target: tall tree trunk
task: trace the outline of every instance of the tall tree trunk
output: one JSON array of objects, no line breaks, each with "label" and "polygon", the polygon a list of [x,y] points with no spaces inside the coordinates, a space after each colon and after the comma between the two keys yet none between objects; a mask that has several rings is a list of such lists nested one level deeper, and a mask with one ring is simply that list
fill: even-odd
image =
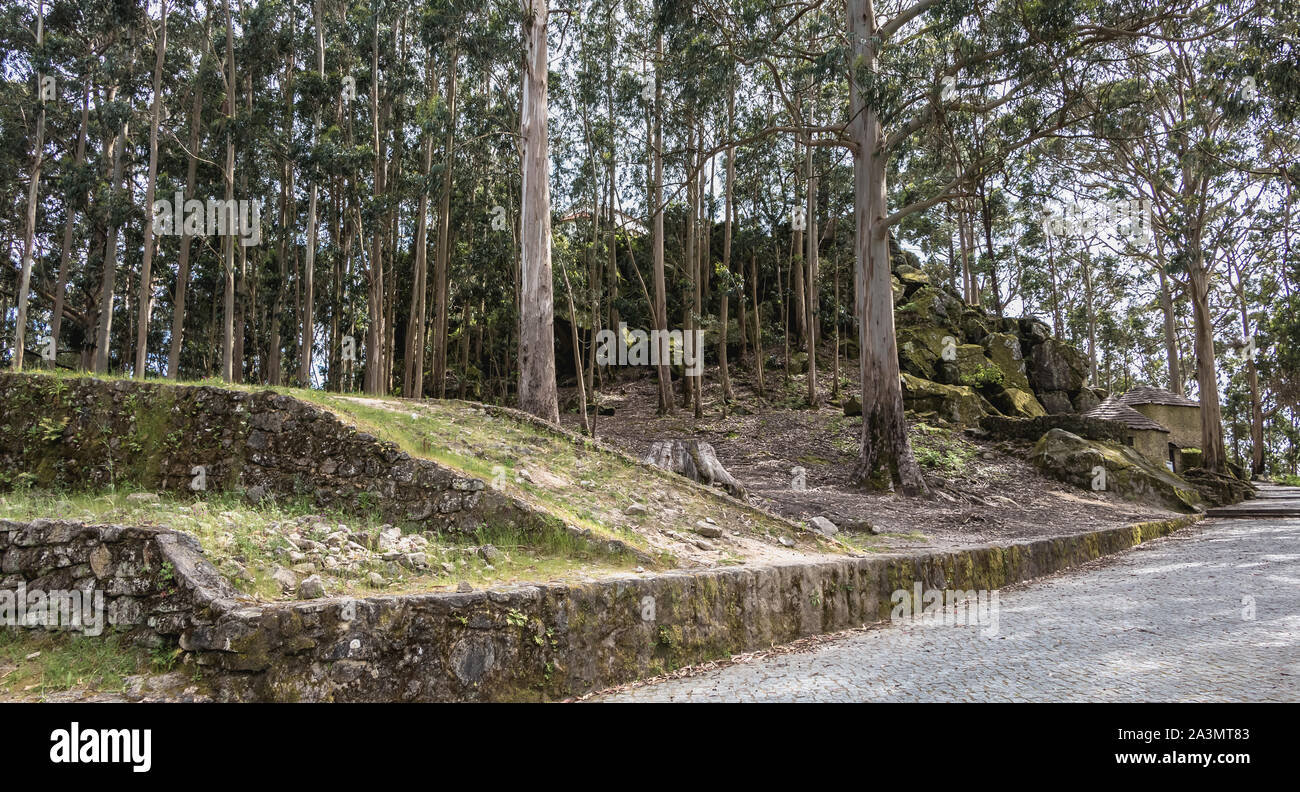
[{"label": "tall tree trunk", "polygon": [[[655,329],[665,333],[667,326],[663,189],[663,153],[662,120],[663,88],[660,78],[663,56],[663,33],[658,31],[656,41],[655,80],[655,98],[650,117],[652,128],[648,137],[651,147],[650,166],[652,170],[650,197],[652,216],[652,244]],[[658,414],[671,414],[674,408],[671,388],[671,369],[662,358],[658,362],[657,371],[659,389]]]},{"label": "tall tree trunk", "polygon": [[457,105],[457,81],[458,49],[452,47],[445,78],[449,125],[444,140],[444,166],[439,206],[439,227],[437,248],[435,252],[434,295],[433,389],[438,398],[444,398],[446,389],[448,307],[448,274],[451,238],[450,223],[450,201],[453,184],[452,165],[455,152],[455,136]]},{"label": "tall tree trunk", "polygon": [[[719,358],[719,375],[724,405],[734,399],[729,372],[727,348],[728,342],[729,300],[733,278],[731,258],[732,252],[733,222],[734,207],[733,203],[735,170],[734,163],[735,154],[733,145],[726,148],[726,161],[724,205],[724,223],[722,268],[727,274],[728,281],[723,286],[720,301],[719,317],[720,321],[718,354]],[[727,130],[734,128],[734,88],[728,92],[727,113]],[[740,302],[742,309],[740,325],[743,334],[743,293]]]},{"label": "tall tree trunk", "polygon": [[[85,197],[84,191],[79,191],[75,196],[67,195],[67,213],[62,241],[59,271],[56,280],[51,321],[51,343],[56,355],[61,334],[67,280],[69,275],[71,249],[75,224],[76,209],[83,201]],[[89,115],[89,77],[83,85],[81,118],[74,160],[74,170],[79,170],[85,158],[85,154]],[[56,360],[49,360],[48,365],[52,370],[55,366]]]},{"label": "tall tree trunk", "polygon": [[[427,222],[429,197],[427,188],[421,191],[417,207],[414,271],[411,305],[408,320],[407,341],[404,358],[405,368],[403,395],[409,398],[423,398],[423,391],[426,299],[427,291]],[[426,181],[431,175],[433,143],[432,131],[427,131],[424,136],[423,171]],[[431,94],[437,90],[433,66],[434,61],[431,54],[426,60],[426,76]]]},{"label": "tall tree trunk", "polygon": [[[186,312],[186,296],[190,274],[191,238],[183,226],[180,233],[177,278],[173,300],[173,313],[166,374],[167,378],[174,380],[178,379],[179,363],[183,341]],[[193,199],[196,187],[198,151],[202,121],[203,91],[201,73],[196,75],[193,85],[193,101],[191,106],[189,148],[187,152],[187,170],[185,200]]]},{"label": "tall tree trunk", "polygon": [[1208,303],[1209,273],[1205,268],[1199,238],[1193,240],[1193,260],[1189,269],[1189,281],[1195,328],[1195,343],[1202,437],[1202,467],[1222,473],[1225,459],[1213,337],[1213,317]]},{"label": "tall tree trunk", "polygon": [[155,247],[153,228],[154,215],[152,210],[157,180],[158,160],[158,134],[160,123],[162,74],[165,58],[167,30],[167,0],[160,0],[160,27],[156,50],[156,60],[152,86],[153,95],[151,109],[150,149],[144,206],[145,210],[144,244],[138,305],[138,324],[136,338],[136,351],[133,375],[135,379],[143,379],[146,369],[148,333],[153,299],[152,280],[152,263]]},{"label": "tall tree trunk", "polygon": [[364,391],[371,395],[383,395],[386,391],[384,380],[385,365],[384,344],[385,337],[384,316],[384,250],[385,224],[382,214],[377,211],[386,189],[386,137],[380,112],[379,43],[378,13],[374,19],[371,55],[371,78],[370,101],[373,156],[372,169],[372,199],[376,215],[372,220],[371,251],[367,269],[367,302],[368,318]]},{"label": "tall tree trunk", "polygon": [[[283,379],[282,368],[283,356],[282,319],[288,283],[288,257],[296,211],[293,195],[293,165],[287,154],[282,163],[280,181],[280,230],[277,247],[278,280],[270,320],[270,338],[268,344],[267,384],[274,386],[281,385]],[[284,74],[284,95],[285,101],[283,130],[286,135],[292,133],[294,118],[294,58],[293,49],[286,51]],[[291,10],[289,29],[292,34],[296,17]]]},{"label": "tall tree trunk", "polygon": [[[307,217],[307,241],[302,272],[302,293],[301,314],[299,318],[299,352],[297,386],[307,388],[312,386],[311,374],[314,345],[314,273],[316,249],[318,245],[317,213],[319,193],[318,178],[313,174],[310,184]],[[318,74],[324,80],[324,24],[322,4],[324,0],[315,0],[313,8],[316,43],[316,69]],[[312,142],[314,147],[318,142],[321,122],[319,109],[314,115]]]},{"label": "tall tree trunk", "polygon": [[765,394],[764,372],[765,360],[764,344],[762,338],[761,315],[758,293],[758,272],[756,260],[756,253],[751,253],[750,268],[750,279],[752,303],[752,312],[754,328],[753,341],[753,347],[756,393],[762,398]]},{"label": "tall tree trunk", "polygon": [[[96,340],[93,356],[93,371],[97,374],[105,374],[108,370],[112,325],[116,272],[117,244],[120,231],[119,223],[113,218],[110,209],[103,260],[98,307]],[[125,121],[111,141],[108,154],[111,164],[109,187],[110,192],[122,189],[122,152],[129,129],[129,122]],[[109,91],[108,101],[113,101],[117,91],[116,86]]]},{"label": "tall tree trunk", "polygon": [[1085,250],[1081,261],[1084,277],[1084,286],[1085,306],[1088,331],[1088,352],[1090,373],[1092,382],[1096,382],[1098,378],[1097,331],[1097,319],[1095,305],[1095,299],[1090,251]]},{"label": "tall tree trunk", "polygon": [[559,422],[554,353],[549,173],[547,59],[548,0],[523,0],[525,45],[521,123],[522,166],[521,229],[521,310],[519,356],[519,405],[522,410],[554,423]]},{"label": "tall tree trunk", "polygon": [[[17,294],[17,314],[14,355],[12,361],[14,370],[21,370],[23,366],[30,285],[33,265],[33,256],[39,187],[44,155],[44,137],[46,112],[41,81],[39,73],[36,88],[40,107],[37,118],[35,144],[27,198],[23,249],[19,287]],[[36,45],[39,50],[43,45],[43,31],[44,1],[39,0],[37,11]]]},{"label": "tall tree trunk", "polygon": [[[235,289],[234,234],[232,229],[228,227],[223,241],[224,283],[222,349],[222,381],[229,383],[234,381],[234,335]],[[234,187],[235,149],[233,138],[233,129],[235,114],[235,96],[236,88],[233,41],[233,27],[229,0],[224,0],[226,31],[226,95],[225,99],[226,127],[226,161],[223,176],[226,206],[232,206]]]},{"label": "tall tree trunk", "polygon": [[1245,290],[1244,274],[1238,270],[1234,292],[1237,298],[1243,339],[1245,345],[1247,379],[1250,393],[1250,408],[1251,412],[1250,433],[1252,450],[1251,459],[1251,474],[1256,476],[1264,474],[1264,415],[1255,356],[1256,350],[1250,327],[1248,306]]},{"label": "tall tree trunk", "polygon": [[1156,266],[1158,272],[1160,285],[1160,301],[1163,317],[1163,328],[1170,389],[1174,394],[1185,395],[1180,359],[1173,302],[1163,257],[1158,250],[1159,259]]},{"label": "tall tree trunk", "polygon": [[[865,482],[882,465],[906,494],[925,493],[925,485],[912,451],[904,413],[895,333],[886,216],[886,162],[879,150],[883,137],[878,113],[855,78],[850,77],[850,129],[856,148],[854,153],[855,239],[855,299],[859,321],[860,358],[863,414],[862,446],[855,477]],[[873,73],[877,68],[875,36],[877,25],[872,0],[847,0],[854,59]]]},{"label": "tall tree trunk", "polygon": [[817,386],[817,339],[819,328],[819,292],[817,283],[819,275],[819,236],[817,212],[819,181],[814,169],[813,147],[808,145],[806,155],[807,181],[807,253],[805,257],[805,295],[807,323],[806,329],[807,371],[807,398],[810,408],[818,408],[820,401]]}]

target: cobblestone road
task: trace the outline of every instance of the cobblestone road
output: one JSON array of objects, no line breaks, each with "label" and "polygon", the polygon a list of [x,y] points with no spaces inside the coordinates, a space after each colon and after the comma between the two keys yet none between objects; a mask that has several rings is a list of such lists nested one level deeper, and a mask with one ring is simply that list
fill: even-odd
[{"label": "cobblestone road", "polygon": [[1300,519],[1264,520],[1209,520],[1175,535],[1139,547],[1095,569],[1075,572],[1000,593],[996,635],[981,626],[926,626],[908,622],[847,636],[804,653],[781,655],[604,697],[617,701],[1300,701]]}]

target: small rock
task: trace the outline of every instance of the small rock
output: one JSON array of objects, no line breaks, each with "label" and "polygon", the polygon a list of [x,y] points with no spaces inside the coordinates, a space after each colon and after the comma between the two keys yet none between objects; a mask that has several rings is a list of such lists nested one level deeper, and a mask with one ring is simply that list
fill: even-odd
[{"label": "small rock", "polygon": [[829,519],[824,516],[817,516],[810,521],[815,531],[826,536],[833,536],[839,532],[837,526]]},{"label": "small rock", "polygon": [[644,504],[634,503],[627,507],[623,512],[627,515],[644,515],[648,513],[648,509]]},{"label": "small rock", "polygon": [[378,549],[382,552],[386,552],[393,549],[401,536],[401,530],[395,526],[389,525],[385,525],[381,527],[378,540]]},{"label": "small rock", "polygon": [[457,587],[457,591],[461,593],[472,592],[474,588],[466,581],[460,581]]},{"label": "small rock", "polygon": [[423,568],[428,566],[426,554],[421,552],[415,552],[405,555],[406,564],[413,569]]},{"label": "small rock", "polygon": [[695,527],[695,531],[706,538],[720,538],[723,534],[722,529],[716,525],[703,521],[698,521]]},{"label": "small rock", "polygon": [[382,575],[377,572],[370,572],[367,576],[367,581],[373,588],[382,588],[385,586],[386,582]]},{"label": "small rock", "polygon": [[298,587],[298,596],[304,599],[314,599],[323,597],[325,594],[323,583],[318,575],[311,575],[300,583]]},{"label": "small rock", "polygon": [[478,550],[478,554],[482,559],[490,564],[494,564],[501,560],[503,555],[502,552],[490,544],[481,546]]},{"label": "small rock", "polygon": [[454,565],[448,562],[444,562],[440,564],[443,571],[447,574],[454,574],[456,569]]},{"label": "small rock", "polygon": [[160,501],[160,497],[158,494],[150,492],[140,492],[138,493],[133,493],[127,496],[127,500],[133,502],[146,502],[151,503]]},{"label": "small rock", "polygon": [[287,593],[296,589],[298,584],[297,576],[291,571],[282,567],[277,567],[272,574],[272,579],[280,586],[281,590]]},{"label": "small rock", "polygon": [[795,547],[795,541],[789,537],[783,535],[777,538],[780,544],[786,547]]}]

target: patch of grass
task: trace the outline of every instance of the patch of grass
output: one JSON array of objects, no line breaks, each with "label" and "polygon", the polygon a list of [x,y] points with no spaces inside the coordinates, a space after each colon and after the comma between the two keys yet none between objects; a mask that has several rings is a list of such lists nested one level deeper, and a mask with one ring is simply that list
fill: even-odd
[{"label": "patch of grass", "polygon": [[[496,580],[512,580],[511,574],[584,573],[591,568],[623,569],[638,563],[629,556],[610,554],[610,539],[627,546],[653,559],[653,567],[679,565],[656,529],[663,527],[688,532],[698,522],[709,518],[729,528],[770,537],[789,531],[785,522],[686,485],[677,475],[645,468],[631,460],[473,403],[451,400],[419,401],[293,388],[226,384],[211,380],[194,383],[251,393],[269,390],[309,402],[336,415],[345,425],[393,443],[413,457],[428,459],[468,477],[479,479],[541,514],[527,525],[482,524],[472,536],[428,536],[443,553],[428,553],[434,573],[416,576],[388,564],[378,570],[397,588],[450,585],[461,579],[478,580],[477,571]],[[244,592],[269,598],[279,595],[268,573],[273,561],[290,566],[276,551],[287,548],[276,537],[283,523],[302,515],[323,513],[312,504],[267,500],[254,508],[235,496],[208,492],[205,511],[182,499],[165,497],[159,506],[113,498],[97,505],[96,497],[61,493],[44,495],[44,502],[19,508],[21,519],[56,514],[101,521],[165,525],[196,535],[210,555]],[[182,443],[171,425],[139,412],[152,410],[139,399],[126,405],[136,419],[130,439],[149,451]],[[474,558],[459,558],[456,547],[471,539],[495,545],[520,562],[485,571]],[[322,521],[374,528],[374,517],[324,513]],[[84,374],[60,373],[40,375],[59,387]],[[123,495],[129,492],[134,471],[122,470],[116,480]],[[626,515],[625,509],[633,502],[647,505],[647,515]],[[132,464],[149,470],[152,452]],[[438,571],[444,561],[456,565],[453,573]],[[341,593],[327,582],[327,594]],[[829,464],[819,457],[812,464]]]},{"label": "patch of grass", "polygon": [[931,427],[925,424],[917,424],[913,427],[911,439],[916,460],[921,467],[943,475],[951,476],[960,474],[966,471],[972,459],[976,456],[977,450],[973,444],[947,430]]},{"label": "patch of grass", "polygon": [[114,693],[122,691],[126,677],[159,669],[149,651],[129,644],[121,635],[110,634],[94,637],[73,633],[54,633],[37,630],[8,628],[0,630],[0,693],[10,696],[38,698],[53,693],[77,689],[92,692]]}]

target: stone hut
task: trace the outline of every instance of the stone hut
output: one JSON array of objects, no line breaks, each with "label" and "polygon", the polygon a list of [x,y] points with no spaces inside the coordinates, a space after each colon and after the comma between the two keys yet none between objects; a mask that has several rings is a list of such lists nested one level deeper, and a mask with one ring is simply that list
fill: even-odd
[{"label": "stone hut", "polygon": [[1169,449],[1170,430],[1161,424],[1120,401],[1117,397],[1111,396],[1092,409],[1084,413],[1085,417],[1104,419],[1119,422],[1125,426],[1124,441],[1156,465],[1162,465],[1168,462],[1176,468],[1178,463],[1170,456]]},{"label": "stone hut", "polygon": [[1202,442],[1200,406],[1197,401],[1164,389],[1148,386],[1136,386],[1118,397],[1119,401],[1169,429],[1169,457],[1174,460],[1176,472],[1182,473],[1181,451],[1191,449],[1199,450]]}]

